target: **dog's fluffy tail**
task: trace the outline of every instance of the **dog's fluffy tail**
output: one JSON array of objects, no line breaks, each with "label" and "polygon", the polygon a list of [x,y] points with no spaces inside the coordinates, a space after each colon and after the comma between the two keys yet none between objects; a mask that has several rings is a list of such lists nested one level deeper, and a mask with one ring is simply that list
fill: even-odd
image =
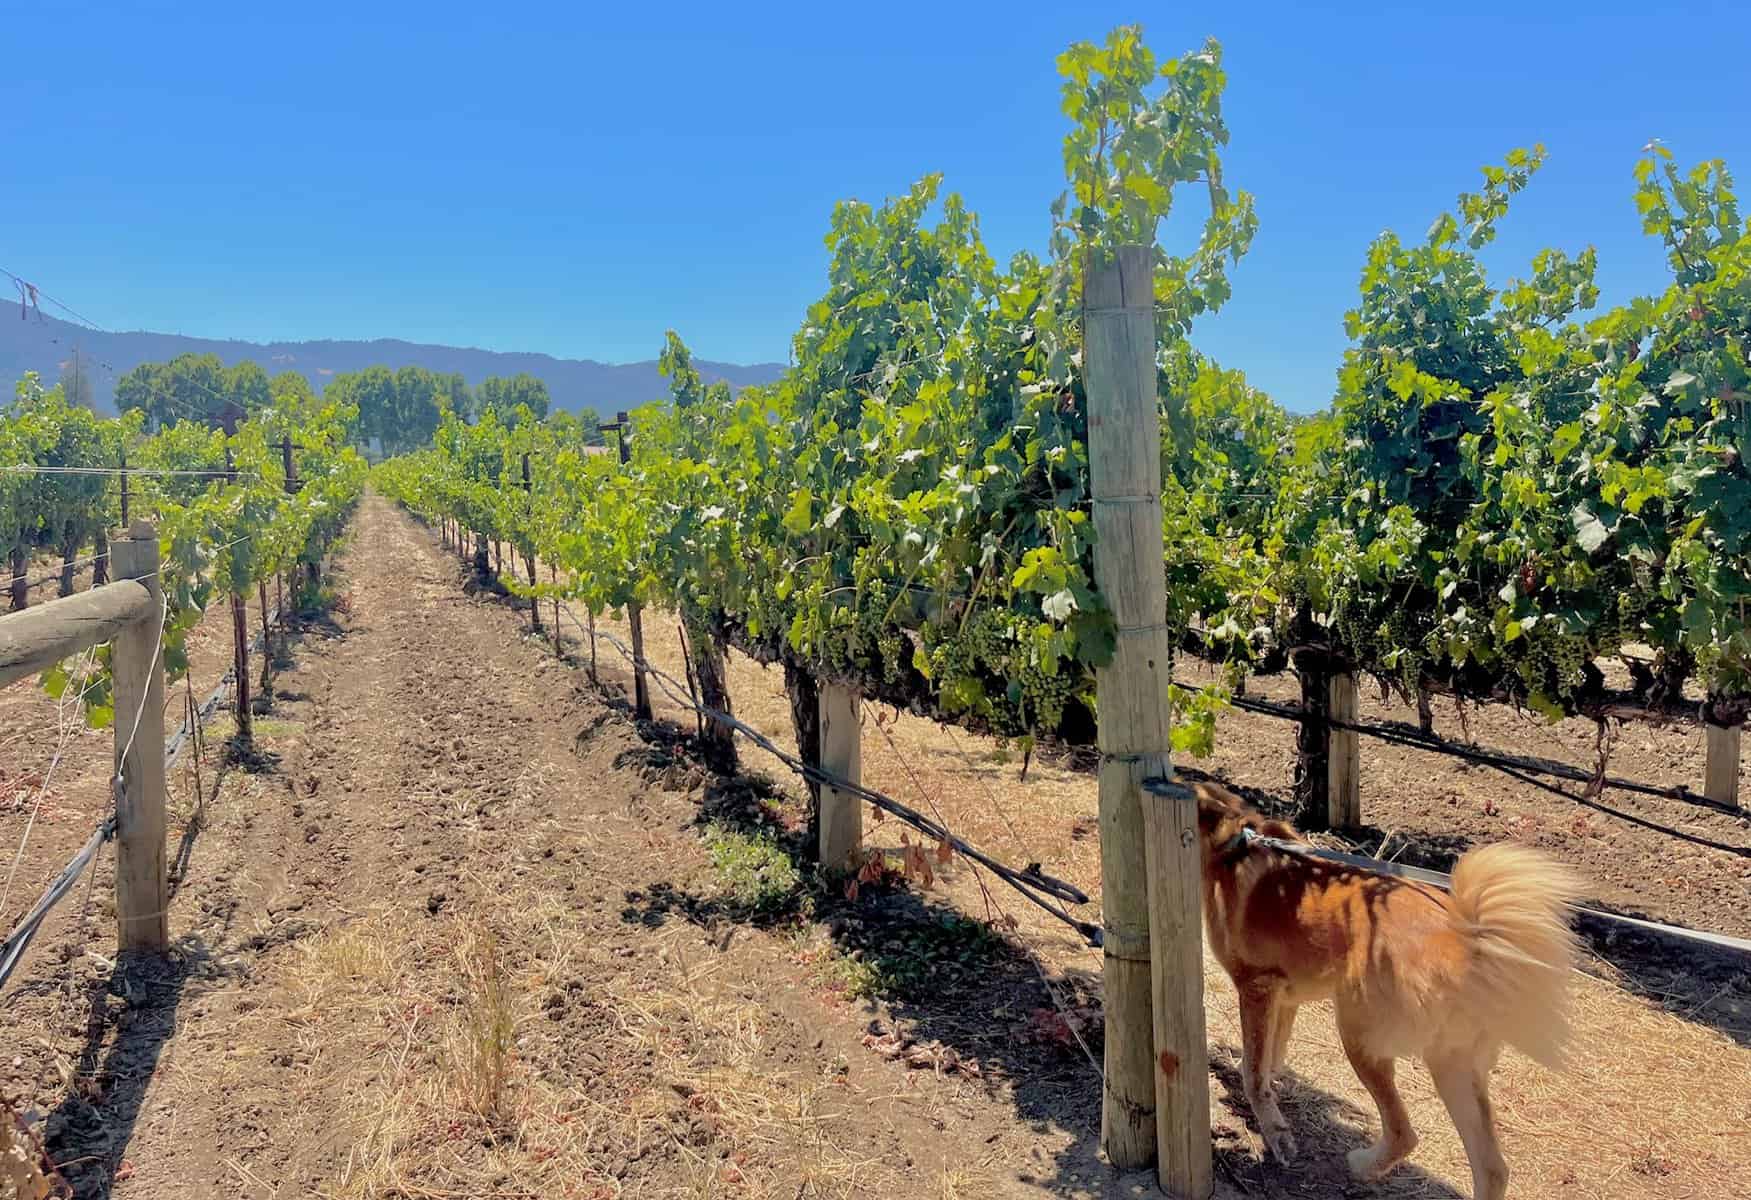
[{"label": "dog's fluffy tail", "polygon": [[1527,847],[1503,842],[1469,852],[1458,861],[1452,877],[1452,898],[1472,940],[1473,954],[1467,985],[1467,1007],[1485,1027],[1541,1064],[1552,1067],[1561,1065],[1568,1036],[1568,986],[1575,955],[1575,940],[1569,926],[1567,910],[1580,893],[1580,879],[1561,864]]}]

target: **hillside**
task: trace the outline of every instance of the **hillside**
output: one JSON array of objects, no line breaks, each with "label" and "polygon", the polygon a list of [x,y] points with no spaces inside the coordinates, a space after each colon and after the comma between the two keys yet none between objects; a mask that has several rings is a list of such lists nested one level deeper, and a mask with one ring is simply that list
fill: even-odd
[{"label": "hillside", "polygon": [[[148,332],[100,332],[32,312],[27,319],[0,319],[0,374],[10,382],[28,371],[39,371],[46,384],[57,382],[76,348],[90,369],[99,411],[113,412],[116,379],[141,362],[165,361],[184,353],[213,353],[228,365],[254,359],[272,374],[289,368],[302,372],[318,390],[329,377],[379,364],[393,369],[412,364],[443,373],[460,373],[472,387],[485,378],[526,372],[546,382],[556,407],[572,411],[588,408],[604,414],[650,401],[667,393],[654,360],[616,364],[530,353],[420,344],[393,339],[257,343]],[[694,360],[706,381],[723,380],[738,388],[774,380],[784,368],[775,362],[746,365]]]}]

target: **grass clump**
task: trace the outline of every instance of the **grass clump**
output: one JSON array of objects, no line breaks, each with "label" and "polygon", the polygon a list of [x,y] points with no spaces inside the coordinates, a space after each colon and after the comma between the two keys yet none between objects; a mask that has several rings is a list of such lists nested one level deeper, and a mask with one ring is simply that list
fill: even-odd
[{"label": "grass clump", "polygon": [[794,907],[801,893],[803,878],[787,852],[773,837],[713,827],[705,834],[704,842],[724,899],[741,909],[758,914],[774,914]]}]

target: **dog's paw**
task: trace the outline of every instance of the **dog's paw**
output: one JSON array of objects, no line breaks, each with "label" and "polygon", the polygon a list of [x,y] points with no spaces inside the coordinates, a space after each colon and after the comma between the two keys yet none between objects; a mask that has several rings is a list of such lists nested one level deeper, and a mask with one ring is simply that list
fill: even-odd
[{"label": "dog's paw", "polygon": [[1357,1180],[1367,1182],[1378,1178],[1382,1173],[1380,1162],[1382,1157],[1377,1146],[1370,1146],[1351,1150],[1346,1156],[1350,1174]]},{"label": "dog's paw", "polygon": [[1360,1181],[1368,1182],[1380,1179],[1405,1159],[1415,1147],[1417,1140],[1413,1134],[1401,1144],[1393,1145],[1384,1141],[1350,1151],[1346,1156],[1349,1169],[1353,1177]]},{"label": "dog's paw", "polygon": [[1285,1124],[1265,1128],[1262,1132],[1265,1143],[1271,1155],[1279,1165],[1287,1166],[1296,1156],[1298,1148],[1294,1137]]}]

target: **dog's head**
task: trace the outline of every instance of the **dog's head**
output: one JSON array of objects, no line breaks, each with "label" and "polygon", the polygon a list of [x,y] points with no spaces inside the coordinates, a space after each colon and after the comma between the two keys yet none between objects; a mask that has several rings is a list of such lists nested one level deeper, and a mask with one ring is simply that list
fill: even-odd
[{"label": "dog's head", "polygon": [[1287,822],[1266,818],[1246,804],[1237,795],[1218,785],[1200,782],[1192,785],[1197,798],[1200,844],[1205,874],[1221,864],[1234,861],[1244,848],[1241,833],[1249,829],[1262,836],[1292,841],[1302,840],[1295,829]]}]

